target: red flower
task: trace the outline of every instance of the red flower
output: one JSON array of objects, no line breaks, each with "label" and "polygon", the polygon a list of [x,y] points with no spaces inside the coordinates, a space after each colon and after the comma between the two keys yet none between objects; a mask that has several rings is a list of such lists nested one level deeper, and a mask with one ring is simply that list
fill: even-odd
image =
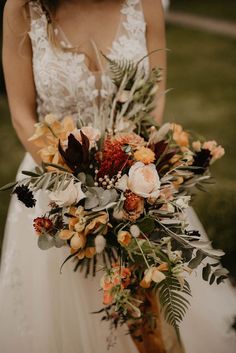
[{"label": "red flower", "polygon": [[44,217],[36,217],[38,218],[34,219],[33,225],[35,229],[35,230],[38,234],[42,234],[44,231],[46,232],[50,230],[53,226],[53,225],[52,221],[48,218]]},{"label": "red flower", "polygon": [[122,144],[118,141],[109,138],[105,141],[103,150],[102,155],[100,158],[100,168],[98,173],[98,177],[103,177],[107,174],[110,178],[114,176],[125,167],[129,167],[133,163],[130,159],[130,157],[122,148]]},{"label": "red flower", "polygon": [[124,218],[130,220],[130,221],[134,221],[138,218],[140,217],[144,210],[144,199],[141,197],[135,194],[130,191],[126,191],[125,193],[124,210]]}]

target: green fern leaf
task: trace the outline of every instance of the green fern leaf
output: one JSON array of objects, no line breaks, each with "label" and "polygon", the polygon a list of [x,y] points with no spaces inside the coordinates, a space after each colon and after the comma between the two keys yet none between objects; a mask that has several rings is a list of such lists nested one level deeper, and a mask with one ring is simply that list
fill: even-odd
[{"label": "green fern leaf", "polygon": [[135,62],[128,60],[125,59],[121,60],[114,60],[109,58],[103,54],[104,58],[105,57],[109,64],[112,79],[115,85],[119,87],[126,73],[127,77],[127,82],[128,86],[124,88],[129,89],[132,87],[133,80],[136,74],[137,70],[137,65]]},{"label": "green fern leaf", "polygon": [[166,321],[174,327],[179,336],[179,326],[184,317],[187,310],[189,306],[189,302],[185,296],[187,295],[191,296],[190,288],[188,282],[185,281],[183,288],[181,288],[180,284],[176,278],[172,276],[170,276],[160,283],[158,287],[159,289],[159,294],[160,302]]}]

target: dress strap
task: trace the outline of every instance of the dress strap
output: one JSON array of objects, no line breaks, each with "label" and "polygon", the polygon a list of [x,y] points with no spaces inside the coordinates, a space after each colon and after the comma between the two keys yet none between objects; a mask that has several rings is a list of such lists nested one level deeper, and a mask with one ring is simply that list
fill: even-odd
[{"label": "dress strap", "polygon": [[29,8],[30,22],[30,28],[29,35],[33,43],[39,38],[47,38],[47,27],[48,21],[45,12],[44,12],[40,1],[38,0],[30,0],[28,4]]}]

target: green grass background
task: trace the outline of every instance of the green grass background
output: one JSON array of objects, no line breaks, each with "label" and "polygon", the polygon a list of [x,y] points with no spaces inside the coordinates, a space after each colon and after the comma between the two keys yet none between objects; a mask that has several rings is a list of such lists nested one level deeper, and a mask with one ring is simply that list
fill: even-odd
[{"label": "green grass background", "polygon": [[[217,183],[209,189],[209,193],[197,195],[195,202],[195,208],[209,236],[213,241],[215,246],[223,248],[227,254],[224,258],[224,263],[236,278],[236,233],[235,229],[236,209],[235,159],[236,155],[235,136],[236,132],[235,101],[236,73],[235,69],[236,55],[236,40],[193,30],[167,25],[167,41],[169,50],[168,57],[168,88],[174,88],[167,96],[165,120],[182,123],[187,129],[194,130],[210,139],[215,139],[226,148],[226,156],[213,166],[213,172]],[[11,124],[6,97],[2,94],[0,98],[0,184],[4,184],[14,179],[16,171],[24,152],[17,139]],[[235,20],[236,16],[236,7],[233,1],[223,1],[172,0],[172,8],[180,10],[224,19]],[[5,192],[0,194],[0,244],[2,239],[9,199],[9,195]]]}]

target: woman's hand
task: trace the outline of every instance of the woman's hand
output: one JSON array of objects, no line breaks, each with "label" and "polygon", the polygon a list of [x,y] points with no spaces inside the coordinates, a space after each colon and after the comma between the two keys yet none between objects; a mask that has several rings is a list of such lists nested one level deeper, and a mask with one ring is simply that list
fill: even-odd
[{"label": "woman's hand", "polygon": [[25,13],[24,8],[25,0],[8,0],[4,8],[3,25],[3,66],[8,98],[13,125],[20,140],[26,149],[32,156],[37,163],[40,163],[40,159],[37,153],[37,149],[32,143],[28,141],[29,137],[33,135],[34,129],[34,125],[36,121],[36,95],[32,67],[32,50],[29,35],[28,37],[29,25],[29,16]]},{"label": "woman's hand", "polygon": [[157,105],[155,109],[152,114],[157,122],[160,123],[162,122],[163,118],[165,103],[166,76],[167,72],[166,55],[165,27],[164,13],[161,0],[142,0],[144,12],[145,19],[147,24],[147,47],[149,53],[153,51],[158,49],[158,51],[150,55],[150,69],[157,67],[162,68],[162,80],[159,84],[159,90],[157,96]]}]

